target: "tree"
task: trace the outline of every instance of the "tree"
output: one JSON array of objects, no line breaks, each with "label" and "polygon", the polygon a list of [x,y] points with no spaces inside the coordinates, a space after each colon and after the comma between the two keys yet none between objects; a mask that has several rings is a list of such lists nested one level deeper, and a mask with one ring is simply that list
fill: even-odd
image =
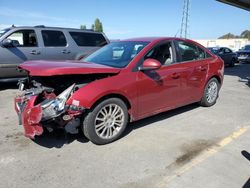
[{"label": "tree", "polygon": [[238,37],[230,33],[224,35],[220,37],[218,38],[220,39],[229,39],[236,38]]},{"label": "tree", "polygon": [[236,35],[229,33],[224,35],[218,38],[221,39],[231,39],[244,38],[250,40],[250,30],[246,30],[242,32],[241,35]]},{"label": "tree", "polygon": [[[99,18],[96,18],[94,24],[91,25],[91,29],[94,31],[99,32],[103,32],[103,27],[102,23]],[[85,25],[80,25],[80,29],[87,29],[87,26]]]},{"label": "tree", "polygon": [[80,25],[80,29],[86,30],[87,29],[86,25]]},{"label": "tree", "polygon": [[246,39],[250,40],[250,31],[248,30],[246,30],[242,32],[240,36],[242,38],[248,38]]},{"label": "tree", "polygon": [[94,23],[94,28],[93,28],[93,24],[92,26],[92,30],[93,29],[95,29],[93,30],[99,32],[103,32],[103,28],[102,23],[99,19],[100,18],[96,18],[95,22]]}]

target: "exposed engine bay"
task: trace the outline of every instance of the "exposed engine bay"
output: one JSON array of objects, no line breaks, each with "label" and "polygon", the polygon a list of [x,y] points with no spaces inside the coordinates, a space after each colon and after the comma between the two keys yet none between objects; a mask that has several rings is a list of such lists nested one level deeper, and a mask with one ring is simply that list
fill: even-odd
[{"label": "exposed engine bay", "polygon": [[108,77],[115,74],[88,74],[86,75],[67,75],[45,76],[30,76],[24,79],[19,80],[19,89],[22,93],[15,98],[15,108],[18,114],[19,118],[19,124],[22,124],[24,127],[26,136],[33,139],[35,135],[41,135],[43,132],[43,128],[45,128],[49,131],[53,131],[54,129],[61,128],[65,129],[66,132],[73,134],[77,133],[82,121],[82,114],[86,109],[82,106],[81,106],[76,102],[70,105],[66,104],[68,99],[71,97],[74,92],[88,84],[93,81]]}]

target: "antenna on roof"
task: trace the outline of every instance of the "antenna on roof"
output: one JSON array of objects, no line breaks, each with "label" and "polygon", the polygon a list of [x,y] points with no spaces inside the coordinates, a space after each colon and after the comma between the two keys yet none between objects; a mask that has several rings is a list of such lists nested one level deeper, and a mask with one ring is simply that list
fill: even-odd
[{"label": "antenna on roof", "polygon": [[191,0],[184,0],[183,12],[182,17],[181,28],[180,37],[183,38],[187,38],[188,33],[189,21],[190,14],[189,11],[190,13],[190,8]]}]

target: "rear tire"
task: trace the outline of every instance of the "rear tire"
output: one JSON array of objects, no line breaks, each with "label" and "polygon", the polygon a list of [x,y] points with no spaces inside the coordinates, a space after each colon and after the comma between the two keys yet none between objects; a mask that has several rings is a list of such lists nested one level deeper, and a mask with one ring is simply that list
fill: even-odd
[{"label": "rear tire", "polygon": [[117,98],[111,98],[105,100],[101,102],[88,112],[84,119],[83,124],[83,131],[85,136],[92,142],[98,145],[101,145],[110,143],[118,139],[124,131],[127,125],[128,121],[128,112],[127,107],[123,101],[121,99]]},{"label": "rear tire", "polygon": [[203,96],[200,102],[200,105],[205,107],[209,107],[215,104],[217,100],[219,92],[220,86],[220,85],[217,79],[215,78],[211,78],[206,85],[204,91]]}]

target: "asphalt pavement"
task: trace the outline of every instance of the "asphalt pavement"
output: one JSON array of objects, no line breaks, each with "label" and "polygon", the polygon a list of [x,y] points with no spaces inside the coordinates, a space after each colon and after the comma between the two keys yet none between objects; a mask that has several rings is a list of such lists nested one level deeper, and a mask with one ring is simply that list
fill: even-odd
[{"label": "asphalt pavement", "polygon": [[229,188],[250,186],[250,88],[243,79],[250,75],[250,64],[241,64],[231,68],[226,68],[224,83],[217,104],[209,108],[205,108],[194,104],[164,113],[130,124],[122,138],[115,142],[104,146],[97,146],[88,141],[82,134],[72,135],[66,138],[62,132],[56,132],[37,139],[33,141],[23,136],[23,127],[18,125],[18,120],[14,109],[13,98],[18,92],[15,84],[4,84],[0,86],[0,187],[26,187],[69,187],[100,188],[167,187],[225,187]]}]

